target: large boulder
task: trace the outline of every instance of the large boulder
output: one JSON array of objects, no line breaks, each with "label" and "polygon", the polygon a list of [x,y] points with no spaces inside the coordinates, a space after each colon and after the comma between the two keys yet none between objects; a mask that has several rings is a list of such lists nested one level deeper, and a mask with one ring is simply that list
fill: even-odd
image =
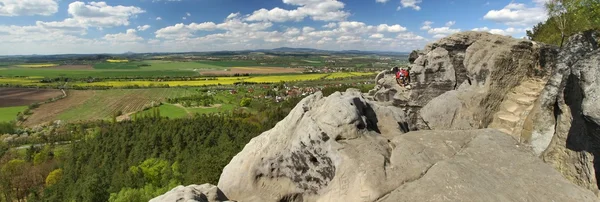
[{"label": "large boulder", "polygon": [[240,201],[433,201],[444,199],[458,201],[572,201],[596,201],[595,196],[589,191],[568,182],[556,171],[532,155],[530,151],[505,134],[493,129],[460,131],[426,131],[403,133],[405,118],[399,108],[365,100],[358,91],[350,90],[344,93],[335,93],[327,98],[318,93],[304,99],[291,111],[289,115],[272,129],[251,140],[240,153],[236,155],[224,169],[218,185],[229,198]]},{"label": "large boulder", "polygon": [[150,200],[150,202],[222,202],[229,201],[227,197],[215,186],[210,184],[204,184],[200,185],[178,186],[168,192],[162,195],[157,197]]}]

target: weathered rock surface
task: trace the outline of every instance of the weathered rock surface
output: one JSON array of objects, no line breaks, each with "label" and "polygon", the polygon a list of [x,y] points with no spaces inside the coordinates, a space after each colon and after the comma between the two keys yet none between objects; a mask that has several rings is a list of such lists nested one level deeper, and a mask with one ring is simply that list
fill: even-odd
[{"label": "weathered rock surface", "polygon": [[384,106],[364,100],[359,92],[350,90],[344,93],[335,93],[325,99],[318,94],[307,97],[297,105],[287,117],[272,129],[255,138],[225,167],[218,185],[228,197],[241,201],[434,201],[445,199],[464,201],[549,201],[553,200],[564,201],[574,200],[583,201],[595,201],[595,196],[589,191],[568,182],[556,171],[536,157],[507,135],[493,129],[460,131],[426,131],[403,133],[399,125],[405,118],[396,107]]},{"label": "weathered rock surface", "polygon": [[596,80],[600,72],[600,55],[596,38],[597,34],[589,32],[572,36],[568,41],[557,59],[558,63],[555,68],[536,105],[533,109],[524,127],[521,137],[522,142],[530,144],[537,155],[541,155],[544,161],[551,164],[567,178],[574,183],[591,190],[598,194],[598,186],[596,177],[600,174],[598,169],[598,160],[600,140],[600,126],[597,121],[598,107],[598,91],[600,83]]},{"label": "weathered rock surface", "polygon": [[222,202],[229,201],[225,195],[215,186],[210,184],[204,184],[200,185],[178,186],[166,193],[149,201],[151,202]]},{"label": "weathered rock surface", "polygon": [[[378,101],[391,102],[396,106],[406,108],[409,114],[411,129],[452,129],[485,128],[492,122],[493,118],[509,91],[527,78],[547,78],[550,71],[551,57],[556,53],[555,48],[509,37],[480,32],[463,32],[442,39],[428,45],[421,52],[414,52],[411,57],[418,57],[411,66],[411,91],[399,91],[397,85],[390,87],[381,83],[375,90],[374,99]],[[442,94],[456,90],[446,95]],[[451,103],[445,106],[444,102]]]}]

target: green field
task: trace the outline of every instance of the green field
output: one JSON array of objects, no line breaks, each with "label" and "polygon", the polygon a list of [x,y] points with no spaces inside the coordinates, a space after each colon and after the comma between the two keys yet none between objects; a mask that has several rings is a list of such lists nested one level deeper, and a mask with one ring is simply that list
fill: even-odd
[{"label": "green field", "polygon": [[17,106],[15,107],[6,107],[0,108],[0,122],[7,122],[16,120],[17,114],[20,112],[22,112],[29,107],[25,106]]},{"label": "green field", "polygon": [[194,89],[187,89],[183,88],[171,89],[158,88],[156,89],[123,89],[101,90],[94,91],[94,95],[79,105],[73,106],[58,115],[57,119],[68,121],[103,119],[109,118],[118,111],[120,111],[124,114],[137,111],[142,110],[145,105],[148,105],[153,102],[164,102],[168,98],[188,96],[197,93]]},{"label": "green field", "polygon": [[143,62],[150,65],[151,66],[146,66],[140,67],[144,70],[219,70],[228,69],[227,67],[223,66],[215,65],[207,63],[195,62],[182,62],[172,61],[152,60],[147,60]]},{"label": "green field", "polygon": [[[178,118],[183,118],[189,116],[185,109],[182,108],[171,104],[164,104],[158,107],[161,117],[167,117],[171,119]],[[143,111],[137,113],[133,116],[139,116],[137,117],[146,116],[152,116],[153,110],[155,109],[151,109]]]},{"label": "green field", "polygon": [[261,66],[260,64],[255,61],[247,61],[244,60],[240,61],[200,61],[196,63],[207,65],[222,67],[240,67],[257,66]]},{"label": "green field", "polygon": [[111,78],[134,77],[153,77],[176,76],[180,77],[187,76],[200,76],[197,72],[192,71],[174,70],[103,70],[98,69],[92,70],[72,70],[58,69],[36,68],[0,68],[0,76],[5,77],[18,77],[22,76],[29,77],[40,77],[55,78],[59,77],[82,78],[90,77],[103,78]]},{"label": "green field", "polygon": [[101,62],[103,63],[98,63],[93,66],[95,70],[96,69],[127,69],[125,70],[132,69],[140,69],[140,65],[144,64],[145,63],[135,62]]}]

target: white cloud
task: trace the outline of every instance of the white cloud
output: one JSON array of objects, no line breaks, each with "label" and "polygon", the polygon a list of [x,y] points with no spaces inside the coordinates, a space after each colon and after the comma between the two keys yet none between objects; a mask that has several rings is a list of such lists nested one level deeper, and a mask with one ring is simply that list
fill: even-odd
[{"label": "white cloud", "polygon": [[142,26],[138,26],[137,29],[139,31],[144,31],[150,28],[152,26],[148,25],[144,25]]},{"label": "white cloud", "polygon": [[232,13],[228,15],[226,19],[236,18],[240,15],[239,11],[238,13]]},{"label": "white cloud", "polygon": [[341,10],[344,8],[345,4],[337,0],[282,0],[286,4],[293,5],[299,7],[293,10],[287,10],[277,7],[270,10],[263,8],[253,12],[253,13],[246,18],[247,21],[266,21],[277,22],[296,21],[300,21],[308,17],[314,20],[321,21],[340,21],[345,19],[350,15],[348,12]]},{"label": "white cloud", "polygon": [[398,34],[397,39],[410,40],[424,40],[425,38],[421,36],[408,32],[410,33],[404,33]]},{"label": "white cloud", "polygon": [[76,1],[68,5],[68,12],[70,16],[74,19],[78,21],[82,26],[87,27],[111,27],[116,26],[129,25],[129,18],[133,17],[146,11],[138,7],[130,6],[110,6],[103,2],[91,2],[88,4],[78,1]]},{"label": "white cloud", "polygon": [[302,30],[303,33],[308,33],[314,31],[315,29],[311,27],[304,27]]},{"label": "white cloud", "polygon": [[[419,11],[421,8],[421,7],[417,5],[419,4],[423,1],[421,0],[401,0],[401,2],[400,2],[402,7],[405,8],[409,7],[414,9],[415,10]],[[401,8],[399,7],[396,9],[398,10]]]},{"label": "white cloud", "polygon": [[333,23],[328,23],[328,24],[321,26],[324,28],[331,28],[329,29],[334,28],[337,26],[337,25],[338,24],[331,22]]},{"label": "white cloud", "polygon": [[402,32],[407,30],[406,28],[399,25],[398,24],[394,25],[381,24],[377,27],[377,31],[380,32]]},{"label": "white cloud", "polygon": [[188,12],[186,12],[186,14],[188,17],[192,15]]},{"label": "white cloud", "polygon": [[128,29],[125,33],[109,34],[105,35],[104,38],[105,40],[115,42],[128,42],[143,41],[143,38],[138,36],[135,29]]},{"label": "white cloud", "polygon": [[163,1],[168,2],[179,2],[183,0],[152,0],[152,2],[159,2]]},{"label": "white cloud", "polygon": [[156,20],[162,20],[162,18],[161,17],[157,17]]},{"label": "white cloud", "polygon": [[530,27],[540,22],[545,21],[548,17],[544,8],[543,3],[547,1],[544,0],[534,0],[536,6],[532,7],[528,7],[524,4],[520,3],[515,3],[511,2],[501,10],[491,10],[482,18],[489,20],[500,23],[510,26],[517,26]]},{"label": "white cloud", "polygon": [[182,17],[183,21],[184,20],[188,19],[186,17]]},{"label": "white cloud", "polygon": [[385,3],[389,1],[390,0],[376,0],[377,3]]},{"label": "white cloud", "polygon": [[423,24],[423,26],[419,29],[423,30],[427,30],[431,29],[431,25],[434,23],[430,21],[424,21]]},{"label": "white cloud", "polygon": [[454,29],[450,28],[455,24],[455,21],[450,21],[446,23],[445,22],[445,27],[440,27],[434,28],[430,26],[434,23],[430,21],[426,21],[424,22],[423,23],[423,27],[422,25],[421,30],[427,30],[428,34],[434,35],[433,38],[442,38],[452,34],[457,33],[461,31],[460,29]]},{"label": "white cloud", "polygon": [[224,23],[216,24],[212,22],[206,22],[198,24],[196,23],[192,23],[185,25],[182,23],[160,29],[155,32],[157,38],[168,38],[172,39],[177,38],[186,38],[193,37],[194,33],[198,31],[211,31],[216,29],[228,31],[233,32],[240,32],[261,31],[266,29],[272,26],[272,23],[265,22],[253,23],[247,23],[242,21],[238,18],[231,19],[227,19]]},{"label": "white cloud", "polygon": [[456,33],[460,32],[460,29],[452,29],[449,27],[441,27],[437,28],[433,28],[428,30],[428,33],[431,34],[445,34],[447,35]]},{"label": "white cloud", "polygon": [[506,29],[490,29],[487,27],[483,27],[481,28],[476,28],[471,30],[474,31],[482,31],[489,32],[493,34],[497,34],[502,35],[519,37],[523,36],[526,30],[527,29],[520,28],[516,28],[510,27]]},{"label": "white cloud", "polygon": [[0,0],[0,16],[30,16],[37,15],[48,16],[53,14],[58,11],[58,5],[57,0]]},{"label": "white cloud", "polygon": [[384,35],[380,33],[376,33],[378,34],[373,34],[368,38],[372,38],[379,39],[384,38]]}]

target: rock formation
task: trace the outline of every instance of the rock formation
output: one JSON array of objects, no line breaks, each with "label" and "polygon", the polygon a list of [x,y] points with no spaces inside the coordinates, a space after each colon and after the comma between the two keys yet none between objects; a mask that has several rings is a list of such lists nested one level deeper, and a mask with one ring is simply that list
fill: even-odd
[{"label": "rock formation", "polygon": [[[600,141],[600,106],[598,102],[600,83],[600,53],[597,49],[596,36],[591,32],[573,36],[560,53],[556,47],[480,32],[467,32],[456,34],[428,45],[422,50],[411,53],[412,90],[397,86],[392,71],[385,71],[376,76],[377,87],[365,95],[353,89],[324,97],[319,93],[306,97],[288,115],[272,129],[251,140],[240,153],[235,156],[222,172],[218,186],[230,199],[241,201],[509,201],[599,201],[596,182],[595,159]],[[184,193],[195,193],[214,196],[198,189],[178,187],[156,201],[176,201]]]},{"label": "rock formation", "polygon": [[393,110],[397,107],[384,107],[374,102],[365,100],[359,92],[350,90],[343,93],[335,93],[325,98],[318,94],[307,97],[296,106],[289,115],[272,129],[253,139],[224,169],[218,185],[229,198],[242,201],[425,201],[446,198],[453,200],[468,199],[475,201],[501,201],[505,199],[538,201],[563,200],[595,201],[595,197],[592,193],[567,181],[556,171],[532,155],[529,151],[507,135],[493,129],[458,131],[424,131],[404,133],[400,130],[400,125],[406,118]]},{"label": "rock formation", "polygon": [[181,201],[186,202],[224,202],[229,201],[227,198],[216,186],[208,184],[204,184],[200,185],[190,185],[185,187],[183,186],[178,186],[166,193],[149,201],[152,202],[161,202],[166,201],[173,202],[177,202]]}]

